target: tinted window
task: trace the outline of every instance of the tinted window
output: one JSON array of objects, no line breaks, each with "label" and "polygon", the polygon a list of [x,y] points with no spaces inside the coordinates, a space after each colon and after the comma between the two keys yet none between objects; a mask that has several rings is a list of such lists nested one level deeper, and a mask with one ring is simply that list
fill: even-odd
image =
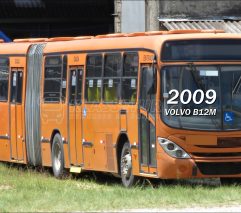
[{"label": "tinted window", "polygon": [[137,78],[129,78],[125,79],[122,79],[122,98],[124,102],[134,103],[136,102],[137,90]]},{"label": "tinted window", "polygon": [[102,76],[102,58],[103,58],[101,54],[97,54],[99,55],[91,55],[87,56],[86,76],[85,89],[85,98],[87,102],[91,102],[93,103],[100,102],[101,100],[101,93],[102,83],[102,79],[100,79]]},{"label": "tinted window", "polygon": [[22,103],[22,87],[23,73],[21,72],[12,72],[11,77],[11,102],[14,103]]},{"label": "tinted window", "polygon": [[103,94],[104,102],[108,102],[112,103],[116,102],[114,103],[118,102],[120,95],[120,79],[114,79],[110,78],[108,79],[104,79],[103,92]]},{"label": "tinted window", "polygon": [[74,69],[76,70],[71,70],[70,82],[69,91],[69,103],[73,105],[74,104],[81,104],[82,90],[82,84],[83,70],[81,69]]},{"label": "tinted window", "polygon": [[235,39],[204,39],[200,40],[189,40],[169,41],[165,42],[163,46],[162,57],[161,55],[163,61],[206,61],[212,61],[235,60],[241,60],[241,40]]},{"label": "tinted window", "polygon": [[156,132],[155,127],[152,123],[148,123],[151,125],[149,125],[150,131],[150,164],[154,166],[156,166]]},{"label": "tinted window", "polygon": [[62,76],[62,86],[61,84],[62,88],[62,101],[65,102],[66,96],[66,91],[67,79],[66,81],[67,77],[67,57],[66,54],[63,58],[63,69],[62,73],[63,71]]},{"label": "tinted window", "polygon": [[49,57],[46,57],[45,64],[47,66],[60,66],[62,64],[62,60],[60,56],[53,56]]},{"label": "tinted window", "polygon": [[77,96],[76,98],[77,104],[81,104],[82,92],[82,87],[83,73],[83,69],[78,69],[77,72],[78,72],[78,76],[77,89]]},{"label": "tinted window", "polygon": [[45,101],[50,102],[59,102],[60,100],[60,95],[61,83],[61,79],[45,79],[45,83],[44,94]]},{"label": "tinted window", "polygon": [[139,62],[138,58],[138,54],[136,53],[125,53],[124,56],[123,65],[123,69],[122,88],[122,98],[125,103],[132,103],[132,104],[136,102],[137,93],[137,89],[138,67]]},{"label": "tinted window", "polygon": [[120,96],[121,84],[120,86],[121,79],[120,81],[121,73],[121,58],[122,60],[121,54],[106,54],[105,59],[104,74],[103,96],[104,102],[111,103],[115,103],[119,101]]},{"label": "tinted window", "polygon": [[155,92],[156,94],[155,87],[155,76],[153,76],[153,67],[149,66],[151,67],[144,67],[142,68],[141,77],[140,96],[140,105],[145,109],[151,114],[154,116],[155,114]]},{"label": "tinted window", "polygon": [[101,77],[102,73],[102,55],[94,55],[90,56],[87,56],[87,63],[86,70],[87,74],[86,72],[86,77]]},{"label": "tinted window", "polygon": [[121,54],[109,54],[111,55],[106,55],[105,58],[104,75],[106,77],[116,77],[121,76]]},{"label": "tinted window", "polygon": [[141,157],[141,163],[145,165],[149,164],[148,163],[148,134],[147,128],[148,126],[148,120],[143,116],[141,116],[141,154],[142,152]]},{"label": "tinted window", "polygon": [[138,54],[134,53],[128,53],[130,54],[125,54],[124,57],[124,61],[123,70],[124,76],[132,76],[137,77],[138,71]]},{"label": "tinted window", "polygon": [[[45,73],[44,92],[44,100],[47,102],[58,102],[62,99],[63,100],[65,100],[66,87],[66,73],[65,76],[65,81],[63,78],[62,80],[63,72],[62,74],[63,69],[62,58],[61,56],[49,56],[51,57],[46,57],[45,64]],[[64,92],[63,96],[62,97],[61,93]],[[66,70],[63,71],[66,72]],[[63,91],[62,90],[63,87]]]},{"label": "tinted window", "polygon": [[0,66],[0,101],[7,101],[8,99],[8,90],[9,74],[9,67],[5,66]]},{"label": "tinted window", "polygon": [[17,81],[18,79],[17,86],[18,84],[17,89],[17,101],[15,102],[19,103],[22,103],[22,88],[23,84],[22,86],[23,80],[23,73],[22,72],[18,72],[18,77]]},{"label": "tinted window", "polygon": [[10,99],[12,103],[15,103],[16,102],[16,98],[17,84],[17,72],[12,72],[11,75],[11,99]]},{"label": "tinted window", "polygon": [[69,103],[72,105],[76,104],[75,103],[76,90],[77,78],[77,71],[75,70],[71,70],[70,82],[68,83],[70,84],[69,87]]},{"label": "tinted window", "polygon": [[102,80],[100,79],[86,79],[86,98],[87,102],[100,102],[101,100],[101,94]]},{"label": "tinted window", "polygon": [[61,73],[62,71],[61,66],[57,66],[59,67],[46,67],[45,70],[45,79],[48,78],[61,78]]}]

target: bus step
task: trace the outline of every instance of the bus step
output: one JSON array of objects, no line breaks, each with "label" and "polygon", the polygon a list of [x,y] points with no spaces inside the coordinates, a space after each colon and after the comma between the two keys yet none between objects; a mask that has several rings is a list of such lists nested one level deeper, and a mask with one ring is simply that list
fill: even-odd
[{"label": "bus step", "polygon": [[73,166],[71,166],[70,171],[72,173],[81,173],[82,169],[81,167]]},{"label": "bus step", "polygon": [[15,163],[23,164],[24,162],[24,160],[21,160],[11,159],[10,162]]}]

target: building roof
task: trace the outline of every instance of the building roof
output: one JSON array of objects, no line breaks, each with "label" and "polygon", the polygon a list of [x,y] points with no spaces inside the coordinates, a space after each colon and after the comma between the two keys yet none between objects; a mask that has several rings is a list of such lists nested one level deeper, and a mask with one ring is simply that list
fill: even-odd
[{"label": "building roof", "polygon": [[239,20],[197,20],[179,19],[159,19],[161,25],[161,29],[166,30],[176,30],[180,29],[185,30],[194,29],[209,30],[224,30],[225,32],[232,33],[241,33],[241,21]]}]

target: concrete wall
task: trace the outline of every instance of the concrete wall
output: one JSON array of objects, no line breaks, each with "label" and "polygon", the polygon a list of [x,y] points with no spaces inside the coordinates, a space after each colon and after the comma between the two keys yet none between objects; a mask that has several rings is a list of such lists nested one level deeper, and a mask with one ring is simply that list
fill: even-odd
[{"label": "concrete wall", "polygon": [[159,15],[159,0],[147,0],[146,3],[146,31],[154,31],[159,30],[159,19],[158,21]]},{"label": "concrete wall", "polygon": [[233,17],[240,18],[241,16],[241,0],[159,0],[159,17],[162,18],[185,18],[200,19],[198,18],[204,19],[227,18]]},{"label": "concrete wall", "polygon": [[146,27],[145,18],[145,0],[122,0],[121,5],[121,32],[128,33],[132,32],[136,32],[145,31],[145,25]]},{"label": "concrete wall", "polygon": [[115,0],[115,32],[122,32],[126,33],[133,32],[146,31],[159,30],[160,28],[158,18],[163,19],[221,19],[230,18],[241,19],[241,0]]}]

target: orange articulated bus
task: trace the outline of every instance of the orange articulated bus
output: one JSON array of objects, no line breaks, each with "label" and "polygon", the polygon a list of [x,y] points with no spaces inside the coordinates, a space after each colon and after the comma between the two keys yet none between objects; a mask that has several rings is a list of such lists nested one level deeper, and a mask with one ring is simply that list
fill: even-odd
[{"label": "orange articulated bus", "polygon": [[10,162],[41,166],[52,167],[55,177],[61,177],[66,169],[76,173],[83,171],[101,171],[120,176],[125,187],[133,185],[138,176],[163,179],[198,178],[220,177],[223,183],[238,181],[241,176],[241,36],[217,31],[184,30],[178,31],[99,35],[101,36],[27,39],[18,39],[11,43],[0,43],[0,160]]}]

